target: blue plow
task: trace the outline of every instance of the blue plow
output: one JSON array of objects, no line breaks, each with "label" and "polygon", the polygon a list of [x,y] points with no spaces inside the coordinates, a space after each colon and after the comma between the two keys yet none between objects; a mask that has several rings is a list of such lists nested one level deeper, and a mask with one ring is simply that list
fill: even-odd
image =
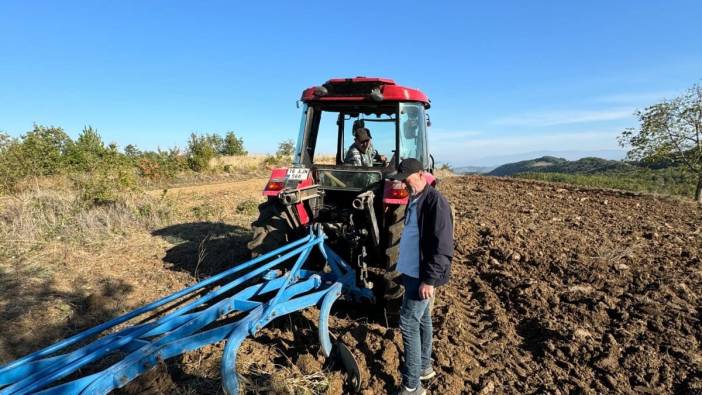
[{"label": "blue plow", "polygon": [[[226,342],[221,363],[221,374],[224,391],[228,394],[239,394],[239,386],[235,366],[238,348],[247,336],[253,336],[274,318],[317,305],[320,310],[318,335],[322,350],[327,358],[337,353],[354,381],[351,386],[359,386],[358,369],[349,351],[342,343],[332,344],[328,329],[328,318],[333,303],[341,296],[355,300],[373,300],[370,289],[356,287],[356,272],[324,243],[325,234],[318,228],[305,237],[222,272],[194,285],[80,333],[0,367],[0,395],[13,394],[105,394],[128,383],[164,360],[204,346],[222,341]],[[302,269],[313,248],[318,248],[326,260],[326,269],[319,272]],[[116,355],[122,359],[99,372],[81,376],[81,369],[98,364]],[[148,317],[172,302],[176,302],[168,308],[169,312],[158,317]],[[138,322],[130,326],[120,325],[129,321]],[[237,322],[223,319],[237,317]]]}]

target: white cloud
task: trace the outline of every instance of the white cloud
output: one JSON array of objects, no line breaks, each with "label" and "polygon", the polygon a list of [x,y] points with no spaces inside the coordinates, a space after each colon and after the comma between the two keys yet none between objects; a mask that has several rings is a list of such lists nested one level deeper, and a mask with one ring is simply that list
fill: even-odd
[{"label": "white cloud", "polygon": [[615,108],[617,109],[597,110],[550,111],[548,112],[537,112],[511,116],[496,120],[494,123],[498,125],[511,126],[520,126],[541,127],[568,124],[584,123],[617,120],[631,118],[634,111],[634,108]]}]

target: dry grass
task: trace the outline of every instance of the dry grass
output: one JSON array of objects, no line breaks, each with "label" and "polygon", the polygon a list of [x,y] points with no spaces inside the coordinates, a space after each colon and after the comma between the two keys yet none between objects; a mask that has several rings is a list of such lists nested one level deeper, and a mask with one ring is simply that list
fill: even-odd
[{"label": "dry grass", "polygon": [[266,179],[254,179],[211,185],[119,194],[115,202],[99,205],[84,200],[79,189],[67,176],[26,180],[19,192],[0,198],[0,334],[0,365],[54,342],[59,339],[183,288],[201,276],[208,276],[229,264],[240,261],[249,226]]},{"label": "dry grass", "polygon": [[320,155],[316,155],[314,159],[314,163],[317,164],[332,165],[336,164],[336,156],[332,154],[322,154]]},{"label": "dry grass", "polygon": [[223,168],[228,165],[231,172],[244,171],[254,171],[264,167],[264,161],[269,155],[255,154],[240,156],[223,156],[212,159],[209,164],[212,169],[217,169]]},{"label": "dry grass", "polygon": [[325,373],[319,372],[305,375],[297,369],[280,365],[276,365],[274,372],[269,372],[253,368],[247,372],[242,384],[246,391],[254,393],[272,393],[284,395],[311,395],[326,394],[330,384],[328,377]]},{"label": "dry grass", "polygon": [[138,193],[123,194],[116,203],[105,205],[93,205],[82,200],[78,192],[67,189],[40,189],[30,189],[3,200],[0,206],[0,244],[5,252],[11,251],[15,254],[25,252],[46,243],[57,241],[84,246],[89,246],[100,242],[111,235],[123,235],[131,229],[150,229],[168,222],[171,218],[172,210],[172,203],[169,199],[150,196]]},{"label": "dry grass", "polygon": [[440,179],[452,177],[456,176],[457,175],[450,170],[448,169],[437,169],[434,171],[434,175]]}]

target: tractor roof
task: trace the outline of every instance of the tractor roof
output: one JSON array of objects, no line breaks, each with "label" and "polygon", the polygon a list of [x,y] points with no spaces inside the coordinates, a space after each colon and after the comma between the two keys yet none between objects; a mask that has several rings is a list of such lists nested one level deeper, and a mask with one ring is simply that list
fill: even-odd
[{"label": "tractor roof", "polygon": [[423,103],[426,108],[430,108],[430,100],[424,93],[416,89],[397,85],[394,80],[384,78],[357,77],[353,78],[342,78],[330,79],[322,85],[308,88],[303,91],[301,100],[307,103],[320,102],[347,103],[356,103],[360,102],[375,103],[391,101],[410,101]]}]

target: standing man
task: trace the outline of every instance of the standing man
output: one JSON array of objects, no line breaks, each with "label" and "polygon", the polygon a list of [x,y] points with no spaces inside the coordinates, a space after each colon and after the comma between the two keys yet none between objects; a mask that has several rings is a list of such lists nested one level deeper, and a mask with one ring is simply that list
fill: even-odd
[{"label": "standing man", "polygon": [[403,181],[411,194],[405,214],[405,224],[400,242],[400,248],[397,269],[401,274],[405,291],[400,312],[400,326],[404,347],[404,361],[402,367],[402,388],[398,394],[403,395],[413,394],[422,395],[426,393],[421,382],[433,378],[436,374],[432,367],[432,321],[431,314],[435,293],[435,288],[448,282],[453,251],[453,226],[450,207],[445,197],[429,184],[421,162],[416,159],[410,158],[402,161],[399,166],[397,179]]}]

